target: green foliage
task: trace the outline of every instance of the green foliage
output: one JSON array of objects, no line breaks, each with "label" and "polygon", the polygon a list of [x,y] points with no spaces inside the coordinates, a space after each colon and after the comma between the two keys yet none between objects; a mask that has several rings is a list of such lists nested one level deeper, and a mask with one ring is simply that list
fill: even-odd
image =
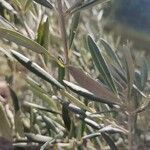
[{"label": "green foliage", "polygon": [[[46,0],[31,0],[21,1],[13,0],[13,4],[6,1],[2,5],[2,11],[8,13],[3,13],[0,19],[0,29],[1,45],[0,50],[3,55],[1,56],[2,60],[1,66],[5,68],[1,73],[8,80],[9,84],[10,98],[6,101],[0,83],[0,119],[2,120],[0,124],[0,135],[8,139],[11,137],[14,148],[33,149],[36,146],[28,143],[35,143],[40,150],[48,149],[55,149],[59,148],[66,149],[111,149],[115,150],[120,149],[129,149],[135,146],[137,141],[147,142],[140,138],[148,131],[148,127],[143,131],[144,126],[141,122],[146,119],[148,110],[150,103],[148,79],[148,61],[144,61],[141,66],[136,61],[129,45],[123,46],[121,44],[119,49],[114,51],[117,47],[111,39],[105,38],[105,34],[99,30],[99,11],[106,5],[108,1],[102,1],[94,0],[89,2],[85,1],[74,2],[65,0],[61,9],[60,0],[57,4]],[[64,13],[58,15],[62,8]],[[12,98],[13,105],[10,103]],[[23,138],[24,143],[20,142]]]}]

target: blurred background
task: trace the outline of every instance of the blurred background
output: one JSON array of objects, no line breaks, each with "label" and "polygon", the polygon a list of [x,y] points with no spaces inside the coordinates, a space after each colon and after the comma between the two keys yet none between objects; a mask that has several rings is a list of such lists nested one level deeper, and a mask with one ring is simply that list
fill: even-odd
[{"label": "blurred background", "polygon": [[127,0],[111,0],[113,1],[109,2],[109,7],[106,7],[105,11],[104,9],[104,17],[106,17],[106,18],[103,24],[106,31],[112,32],[116,35],[120,35],[122,40],[125,42],[125,41],[129,40],[133,42],[133,46],[138,49],[144,50],[146,51],[147,49],[147,54],[149,53],[150,33],[150,17],[149,13],[150,7],[150,1],[146,0],[131,0],[133,1]]}]

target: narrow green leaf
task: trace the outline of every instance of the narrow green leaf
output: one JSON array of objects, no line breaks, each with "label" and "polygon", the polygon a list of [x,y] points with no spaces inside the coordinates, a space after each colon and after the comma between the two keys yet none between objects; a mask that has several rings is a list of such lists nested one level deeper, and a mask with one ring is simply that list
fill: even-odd
[{"label": "narrow green leaf", "polygon": [[42,22],[42,18],[41,20],[38,27],[37,33],[37,37],[36,42],[43,46],[43,45],[44,41],[43,43],[44,31],[44,23]]},{"label": "narrow green leaf", "polygon": [[0,51],[6,55],[12,62],[13,58],[10,53],[6,50],[0,47]]},{"label": "narrow green leaf", "polygon": [[54,108],[52,109],[58,110],[56,104],[48,95],[41,93],[32,87],[29,87],[30,89],[33,93],[34,94],[42,100],[42,101],[47,103],[49,108]]},{"label": "narrow green leaf", "polygon": [[102,76],[103,78],[114,93],[117,93],[117,90],[115,84],[113,80],[113,78],[106,63],[106,62],[97,46],[93,40],[89,35],[87,38],[87,44],[88,48],[91,53],[93,60],[99,72]]},{"label": "narrow green leaf", "polygon": [[5,0],[1,0],[0,2],[2,6],[6,8],[8,10],[14,13],[14,14],[18,14],[17,13],[13,7],[10,5],[12,4],[10,4]]},{"label": "narrow green leaf", "polygon": [[47,124],[47,128],[48,128],[57,134],[59,133],[59,131],[56,125],[55,125],[53,120],[45,115],[42,115],[42,117],[43,121]]},{"label": "narrow green leaf", "polygon": [[[83,116],[87,116],[86,113],[87,112],[78,107],[69,102],[63,102],[63,105],[69,109],[67,110],[69,110],[74,113],[77,114],[79,114]],[[90,112],[89,111],[89,113],[90,113]]]},{"label": "narrow green leaf", "polygon": [[[43,21],[43,17],[41,20],[40,24],[39,25],[37,37],[37,42],[42,46],[48,51],[49,50],[50,36],[49,23],[49,19],[48,16],[45,22],[41,22]],[[48,60],[48,55],[46,54],[44,54],[44,61],[47,66]]]},{"label": "narrow green leaf", "polygon": [[49,140],[42,145],[40,149],[41,150],[46,150],[48,146],[49,145],[53,143],[54,141],[55,143],[55,139],[51,139]]},{"label": "narrow green leaf", "polygon": [[36,41],[41,45],[47,50],[49,49],[49,32],[50,34],[49,27],[49,19],[48,16],[45,22],[41,22],[44,21],[42,19],[44,18],[42,18],[38,28],[37,39]]},{"label": "narrow green leaf", "polygon": [[120,128],[114,127],[112,126],[114,125],[108,125],[104,127],[99,130],[99,132],[102,132],[100,133],[106,132],[110,134],[118,133],[127,134],[127,131]]},{"label": "narrow green leaf", "polygon": [[104,138],[107,143],[109,146],[111,150],[118,150],[117,146],[115,144],[111,138],[110,136],[109,138],[109,135],[105,133],[101,133],[103,138]]},{"label": "narrow green leaf", "polygon": [[55,114],[61,114],[55,110],[50,109],[42,106],[40,106],[36,104],[28,102],[24,102],[23,106],[26,107],[33,108],[43,111],[49,112]]},{"label": "narrow green leaf", "polygon": [[101,127],[101,125],[100,125],[96,122],[86,117],[81,116],[77,116],[88,125],[97,130],[99,130]]},{"label": "narrow green leaf", "polygon": [[19,101],[17,96],[13,89],[10,87],[9,88],[10,92],[13,102],[15,113],[16,113],[20,110]]},{"label": "narrow green leaf", "polygon": [[70,28],[69,41],[69,50],[71,48],[73,41],[73,40],[75,36],[76,32],[79,22],[80,16],[80,12],[76,12],[78,13],[75,13],[72,19],[71,27]]},{"label": "narrow green leaf", "polygon": [[56,139],[53,139],[49,140],[41,146],[40,150],[46,150],[48,146],[52,144],[54,142],[55,142]]},{"label": "narrow green leaf", "polygon": [[29,59],[21,54],[13,50],[11,52],[15,59],[16,59],[24,66],[33,73],[46,81],[59,88],[62,89],[64,88],[63,85],[62,85],[55,79],[42,68],[40,66],[33,62]]},{"label": "narrow green leaf", "polygon": [[93,138],[100,136],[101,136],[101,133],[97,132],[96,133],[88,134],[90,135],[86,135],[81,139],[85,140]]},{"label": "narrow green leaf", "polygon": [[69,114],[68,108],[64,105],[62,105],[62,116],[65,126],[68,131],[70,131],[71,127],[71,120]]},{"label": "narrow green leaf", "polygon": [[49,48],[49,44],[50,38],[49,37],[50,33],[49,26],[49,18],[47,18],[44,24],[44,35],[43,39],[44,37],[43,46],[46,47],[44,48],[48,50]]},{"label": "narrow green leaf", "polygon": [[48,140],[52,140],[52,138],[48,136],[44,136],[39,134],[27,133],[25,133],[25,135],[28,139],[28,140],[33,142],[44,143],[48,141]]},{"label": "narrow green leaf", "polygon": [[41,93],[47,94],[47,93],[41,86],[41,85],[34,80],[28,76],[25,78],[25,80],[26,82],[35,89]]},{"label": "narrow green leaf", "polygon": [[58,80],[62,85],[63,83],[63,82],[65,75],[65,69],[63,60],[60,58],[58,58],[58,60],[60,63],[60,65],[58,65]]},{"label": "narrow green leaf", "polygon": [[98,132],[87,135],[82,138],[83,140],[88,139],[94,138],[98,136],[101,136],[101,133],[107,133],[111,134],[118,133],[123,133],[124,135],[124,131],[118,128],[112,127],[111,125],[107,125],[109,126],[106,126],[100,129]]},{"label": "narrow green leaf", "polygon": [[87,9],[99,4],[100,3],[102,7],[104,5],[109,1],[111,0],[93,0],[91,1],[87,1],[82,4],[78,5],[80,4],[75,4],[75,6],[68,10],[67,11],[66,13],[68,14],[72,14],[76,12],[81,11],[85,9]]},{"label": "narrow green leaf", "polygon": [[12,98],[14,109],[15,112],[14,117],[15,132],[18,134],[20,135],[18,136],[24,136],[24,130],[22,120],[21,118],[23,117],[21,116],[22,114],[20,105],[19,100],[15,91],[9,86],[10,93]]},{"label": "narrow green leaf", "polygon": [[146,82],[148,78],[148,66],[146,61],[144,61],[142,66],[140,70],[141,70],[141,85],[142,89],[140,90],[143,90],[145,86]]},{"label": "narrow green leaf", "polygon": [[115,71],[123,81],[126,85],[127,83],[127,79],[125,74],[119,69],[114,66],[113,67],[113,68]]},{"label": "narrow green leaf", "polygon": [[131,52],[130,52],[128,47],[126,46],[124,46],[122,50],[125,62],[125,65],[127,76],[128,83],[127,81],[128,87],[128,98],[130,99],[132,87],[133,87],[134,79],[134,65],[133,60],[131,54]]},{"label": "narrow green leaf", "polygon": [[36,87],[38,86],[34,83],[30,82],[27,83],[30,85],[29,87],[31,91],[43,101],[47,103],[49,107],[55,109],[53,110],[57,110],[57,108],[56,103],[49,97],[50,96],[46,94],[46,91],[42,92],[44,89],[39,89],[39,87]]},{"label": "narrow green leaf", "polygon": [[110,58],[114,60],[118,65],[120,68],[121,69],[122,69],[122,65],[118,57],[115,52],[111,47],[105,40],[101,39],[101,43],[105,49],[108,56],[110,56]]},{"label": "narrow green leaf", "polygon": [[44,6],[50,9],[54,8],[53,7],[51,3],[47,0],[34,0],[35,2]]},{"label": "narrow green leaf", "polygon": [[30,7],[33,1],[34,0],[26,0],[26,2],[24,8],[25,13]]},{"label": "narrow green leaf", "polygon": [[62,105],[67,108],[68,108],[68,110],[76,114],[77,114],[81,115],[85,117],[89,117],[91,114],[91,112],[87,111],[81,107],[75,105],[70,102],[66,101],[63,99],[59,97],[57,97],[57,98]]},{"label": "narrow green leaf", "polygon": [[[113,76],[114,81],[116,85],[118,92],[121,91],[127,87],[127,85],[124,81],[116,71],[116,67],[115,67],[112,65],[111,67],[110,65],[111,73]],[[100,78],[98,77],[99,80],[101,80],[101,76]],[[119,70],[120,70],[120,69],[119,68]]]},{"label": "narrow green leaf", "polygon": [[70,82],[64,80],[63,82],[64,82],[67,87],[68,87],[74,92],[86,98],[87,99],[94,101],[95,101],[108,104],[117,104],[117,102],[115,103],[111,101],[108,99],[101,97],[101,98],[96,96],[96,95],[86,89],[76,85]]},{"label": "narrow green leaf", "polygon": [[50,56],[50,55],[46,49],[34,41],[24,36],[18,32],[11,30],[3,28],[0,28],[0,37],[3,38],[4,38],[17,44],[27,48],[27,49],[31,49],[33,51],[41,54],[45,54],[53,58],[54,60],[54,57]]},{"label": "narrow green leaf", "polygon": [[82,102],[72,95],[66,91],[61,91],[63,90],[60,91],[62,95],[68,98],[68,100],[77,106],[85,110],[89,110],[87,111],[92,112],[94,111],[91,109]]},{"label": "narrow green leaf", "polygon": [[83,1],[81,0],[80,1],[72,2],[70,2],[70,8],[66,10],[65,14],[68,14],[66,15],[71,14],[72,11],[78,7],[80,7],[82,5]]},{"label": "narrow green leaf", "polygon": [[0,27],[4,27],[8,29],[17,30],[15,26],[11,24],[11,23],[1,16],[0,17]]},{"label": "narrow green leaf", "polygon": [[115,94],[110,91],[101,83],[93,79],[82,71],[82,69],[71,66],[68,67],[68,68],[70,72],[73,77],[79,84],[80,85],[84,88],[96,95],[97,97],[102,98],[109,100],[109,102],[116,103],[120,104],[118,103],[120,103],[119,100]]}]

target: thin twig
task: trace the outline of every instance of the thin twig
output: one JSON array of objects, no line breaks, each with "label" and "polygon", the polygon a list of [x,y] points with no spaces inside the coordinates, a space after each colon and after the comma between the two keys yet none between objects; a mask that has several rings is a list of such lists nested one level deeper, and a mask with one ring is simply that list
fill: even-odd
[{"label": "thin twig", "polygon": [[[62,7],[62,1],[61,0],[57,0],[58,5],[58,9],[60,21],[60,26],[61,32],[63,43],[64,51],[65,59],[65,63],[68,67],[69,62],[68,49],[67,42],[66,29],[65,24],[65,20],[64,13]],[[68,70],[67,72],[66,70],[66,76],[69,81],[69,79]]]},{"label": "thin twig", "polygon": [[134,110],[132,102],[129,102],[128,109],[128,149],[130,150],[134,150],[134,142],[135,144],[134,137],[134,133],[135,135],[134,130],[134,126],[135,114],[133,112],[133,108]]}]

